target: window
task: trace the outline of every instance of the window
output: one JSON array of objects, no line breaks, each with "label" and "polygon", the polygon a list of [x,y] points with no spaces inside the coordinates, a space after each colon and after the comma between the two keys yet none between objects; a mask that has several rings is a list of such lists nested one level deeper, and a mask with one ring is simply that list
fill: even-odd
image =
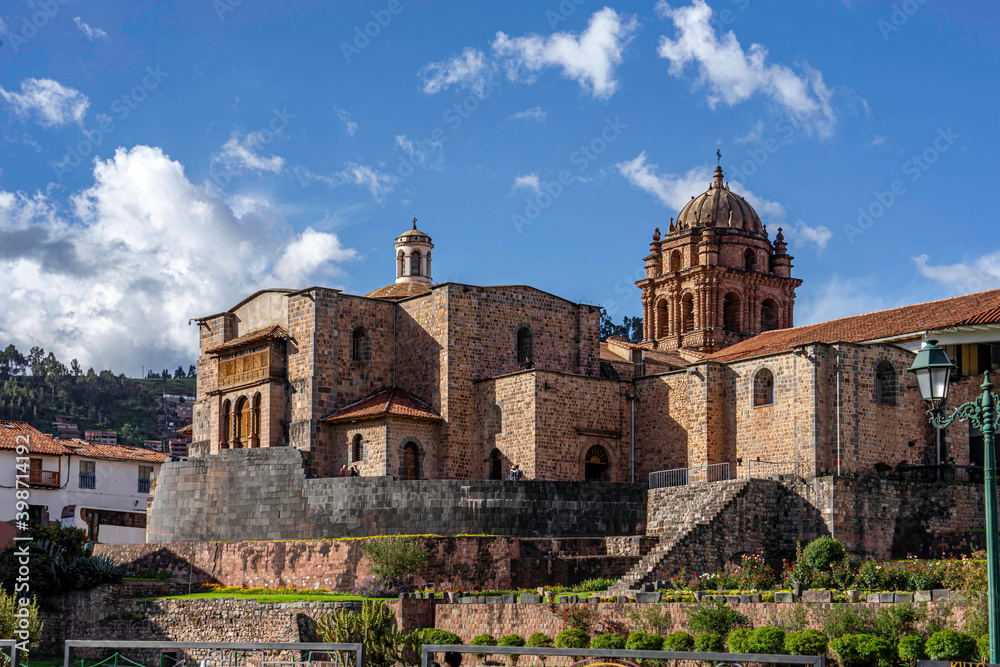
[{"label": "window", "polygon": [[725,330],[731,332],[740,332],[740,308],[741,304],[739,296],[734,293],[729,293],[724,297],[723,312],[723,325]]},{"label": "window", "polygon": [[404,264],[405,262],[404,253],[401,249],[398,253],[397,258],[396,277],[399,278],[403,276],[404,272]]},{"label": "window", "polygon": [[533,361],[533,335],[531,330],[528,326],[523,326],[517,331],[516,344],[517,361],[519,365],[525,365],[529,360]]},{"label": "window", "polygon": [[756,272],[756,255],[752,249],[746,249],[744,256],[744,265],[745,271],[750,272]]},{"label": "window", "polygon": [[359,326],[354,329],[352,336],[352,343],[351,360],[355,362],[365,363],[368,359],[368,338],[367,333],[364,327]]},{"label": "window", "polygon": [[667,301],[666,299],[662,299],[657,303],[656,312],[656,325],[658,329],[656,337],[665,337],[669,335],[669,311]]},{"label": "window", "polygon": [[249,401],[244,397],[240,397],[236,403],[234,411],[233,447],[240,448],[248,445],[251,432],[251,406]]},{"label": "window", "polygon": [[875,370],[875,378],[876,400],[878,404],[893,406],[897,405],[898,393],[898,378],[893,364],[887,360],[883,360],[878,363]]},{"label": "window", "polygon": [[670,270],[674,272],[680,271],[682,267],[682,261],[681,254],[679,250],[675,250],[671,255],[670,262]]},{"label": "window", "polygon": [[79,482],[79,489],[95,489],[96,485],[96,462],[92,461],[80,461]]},{"label": "window", "polygon": [[418,445],[412,441],[405,444],[403,448],[403,465],[401,478],[404,480],[415,480],[420,479],[420,454]]},{"label": "window", "polygon": [[414,250],[411,256],[410,261],[410,275],[415,276],[421,276],[421,254],[418,250]]},{"label": "window", "polygon": [[363,457],[363,438],[361,434],[358,434],[354,436],[352,443],[352,463],[357,463],[362,461]]},{"label": "window", "polygon": [[766,299],[762,302],[761,309],[761,322],[760,331],[765,332],[779,328],[778,319],[778,307],[776,302],[771,299]]},{"label": "window", "polygon": [[488,480],[503,480],[502,469],[502,457],[501,452],[497,449],[493,449],[489,458],[489,463]]},{"label": "window", "polygon": [[138,493],[149,493],[153,471],[153,466],[140,466],[138,468]]},{"label": "window", "polygon": [[683,333],[688,333],[694,330],[694,299],[692,294],[688,293],[683,296],[682,301],[682,329]]},{"label": "window", "polygon": [[230,434],[232,430],[231,402],[227,399],[223,404],[221,419],[221,435],[220,439],[221,443],[220,448],[225,449],[229,447]]},{"label": "window", "polygon": [[753,389],[753,396],[754,406],[770,405],[774,403],[774,378],[772,372],[767,369],[762,369],[754,376]]},{"label": "window", "polygon": [[607,451],[599,445],[593,445],[587,451],[585,455],[584,468],[584,476],[586,481],[607,481],[608,477],[609,459]]},{"label": "window", "polygon": [[261,407],[261,395],[258,391],[253,397],[252,410],[251,435],[251,447],[260,447],[260,429]]},{"label": "window", "polygon": [[488,437],[494,437],[502,432],[502,410],[499,405],[494,404],[490,408],[488,412],[487,433]]}]

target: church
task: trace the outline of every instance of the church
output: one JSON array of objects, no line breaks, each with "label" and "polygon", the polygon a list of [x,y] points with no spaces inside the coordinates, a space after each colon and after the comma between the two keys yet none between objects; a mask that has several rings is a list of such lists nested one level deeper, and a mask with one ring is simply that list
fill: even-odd
[{"label": "church", "polygon": [[573,302],[525,285],[481,286],[432,281],[432,237],[414,226],[396,237],[393,260],[396,281],[361,297],[326,287],[260,290],[226,311],[199,318],[200,348],[191,458],[239,448],[292,447],[301,451],[311,477],[335,477],[344,466],[358,466],[362,476],[402,479],[506,479],[515,464],[529,480],[638,482],[661,470],[721,479],[786,474],[805,476],[871,470],[876,463],[935,464],[952,457],[960,464],[983,461],[982,435],[958,421],[941,434],[931,429],[914,382],[906,371],[923,340],[937,338],[959,367],[949,401],[957,405],[977,393],[983,371],[1000,368],[1000,289],[799,327],[794,326],[794,300],[799,286],[781,229],[772,237],[753,207],[726,183],[720,166],[706,192],[692,198],[662,232],[654,231],[640,282],[644,339],[636,344],[616,337],[599,341],[599,307]]}]

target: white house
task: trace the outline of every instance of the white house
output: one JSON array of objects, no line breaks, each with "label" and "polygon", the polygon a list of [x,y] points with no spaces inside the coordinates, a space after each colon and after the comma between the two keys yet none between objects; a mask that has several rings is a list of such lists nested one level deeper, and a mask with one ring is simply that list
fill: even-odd
[{"label": "white house", "polygon": [[[140,543],[145,541],[146,511],[151,482],[166,457],[161,453],[144,448],[54,438],[33,428],[27,423],[0,420],[0,544],[10,543],[20,520],[54,523],[86,529],[90,540],[106,543]],[[19,476],[23,483],[20,489],[16,488]],[[16,496],[19,491],[28,498]]]}]

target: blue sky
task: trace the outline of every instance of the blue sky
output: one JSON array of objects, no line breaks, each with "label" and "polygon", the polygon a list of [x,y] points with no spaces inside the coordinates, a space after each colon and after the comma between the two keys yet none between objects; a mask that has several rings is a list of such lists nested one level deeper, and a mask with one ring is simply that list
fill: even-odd
[{"label": "blue sky", "polygon": [[140,367],[188,365],[196,356],[196,332],[187,319],[225,310],[258,287],[327,285],[362,294],[393,281],[393,242],[414,216],[435,241],[434,280],[484,284],[528,284],[573,300],[605,305],[616,318],[639,313],[638,279],[651,234],[708,185],[717,147],[732,188],[753,202],[772,235],[782,226],[796,256],[794,274],[803,280],[795,312],[798,324],[1000,286],[1000,247],[988,203],[997,178],[999,10],[995,3],[930,0],[883,2],[733,0],[599,3],[582,0],[519,2],[265,2],[249,0],[101,3],[90,0],[10,0],[0,10],[0,260],[0,341],[55,350],[63,358],[137,374]]}]

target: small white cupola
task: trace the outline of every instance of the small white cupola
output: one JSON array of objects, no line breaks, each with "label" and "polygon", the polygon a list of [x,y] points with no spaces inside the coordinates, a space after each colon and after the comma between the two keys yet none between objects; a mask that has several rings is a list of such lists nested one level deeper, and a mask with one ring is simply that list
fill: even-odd
[{"label": "small white cupola", "polygon": [[416,228],[417,219],[413,218],[413,227],[396,238],[394,247],[396,255],[396,284],[402,283],[419,282],[432,283],[431,272],[431,251],[434,246],[429,236]]}]

